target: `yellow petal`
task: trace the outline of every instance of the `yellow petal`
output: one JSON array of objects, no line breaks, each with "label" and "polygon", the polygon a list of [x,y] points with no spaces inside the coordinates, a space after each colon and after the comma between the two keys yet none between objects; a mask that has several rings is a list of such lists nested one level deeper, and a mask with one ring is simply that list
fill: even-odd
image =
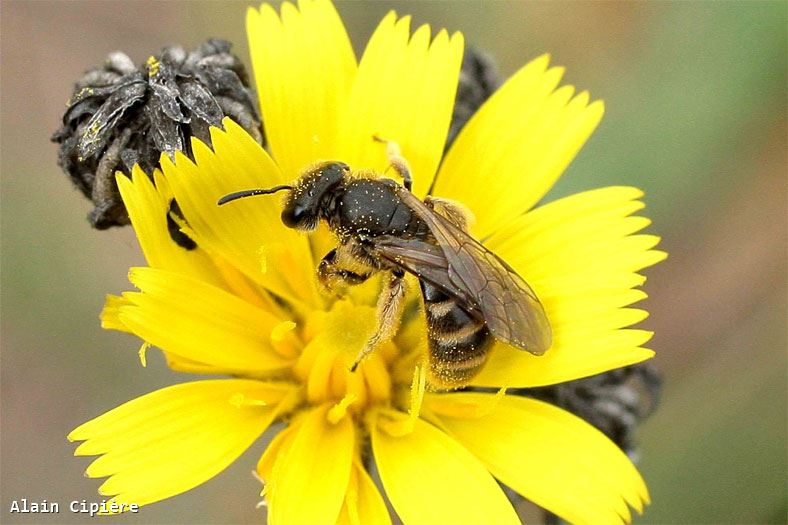
[{"label": "yellow petal", "polygon": [[455,440],[425,421],[417,419],[412,433],[392,438],[379,424],[373,424],[371,430],[373,452],[385,491],[397,514],[407,525],[422,524],[430,525],[443,524],[520,524],[519,520],[510,503],[499,486],[481,463]]},{"label": "yellow petal", "polygon": [[261,495],[265,494],[267,490],[266,484],[272,479],[273,468],[276,461],[286,450],[293,442],[292,436],[296,434],[301,425],[303,418],[300,413],[296,413],[293,417],[289,424],[276,434],[264,451],[257,463],[256,468],[257,475],[263,484],[263,489]]},{"label": "yellow petal", "polygon": [[102,328],[107,329],[123,331],[132,333],[130,329],[124,325],[119,316],[122,307],[132,304],[125,298],[120,296],[107,295],[105,305],[101,313],[101,322]]},{"label": "yellow petal", "polygon": [[354,461],[349,484],[344,504],[337,523],[341,525],[391,525],[391,519],[384,500],[374,482],[359,461]]},{"label": "yellow petal", "polygon": [[430,187],[442,155],[451,117],[463,51],[463,39],[461,34],[455,32],[451,37],[442,29],[430,44],[430,27],[422,25],[411,37],[409,16],[397,20],[395,12],[390,12],[381,22],[367,44],[343,117],[341,129],[341,158],[355,169],[373,169],[382,174],[388,167],[385,145],[373,142],[373,135],[397,142],[411,167],[415,193],[422,197]]},{"label": "yellow petal", "polygon": [[575,89],[568,85],[556,90],[563,73],[563,68],[548,69],[549,57],[544,55],[527,64],[512,77],[483,105],[462,130],[444,160],[432,194],[457,200],[468,206],[478,216],[474,232],[482,238],[490,234],[512,217],[520,215],[536,203],[551,187],[599,123],[604,110],[601,102],[588,103],[588,93],[582,93],[572,98]]},{"label": "yellow petal", "polygon": [[646,318],[646,311],[626,307],[645,298],[646,294],[633,288],[644,281],[636,272],[664,258],[665,254],[652,249],[659,239],[648,235],[631,235],[648,224],[648,219],[628,216],[644,206],[637,200],[643,193],[634,188],[611,187],[581,193],[552,202],[515,219],[487,239],[486,246],[507,261],[532,287],[543,304],[553,332],[553,345],[544,355],[538,357],[499,343],[492,350],[490,360],[473,384],[501,387],[546,385],[587,376],[645,360],[653,356],[653,351],[640,347],[652,337],[650,331],[622,329]]},{"label": "yellow petal", "polygon": [[149,268],[133,268],[130,273],[130,280],[140,289],[141,293],[126,292],[123,297],[128,302],[119,308],[118,319],[131,331],[146,341],[186,360],[208,364],[216,368],[255,372],[269,372],[284,368],[292,362],[279,352],[270,335],[282,321],[261,309],[242,300],[231,294],[200,281],[166,271]]},{"label": "yellow petal", "polygon": [[239,126],[229,119],[224,119],[225,132],[212,127],[211,134],[213,151],[203,143],[193,140],[192,146],[196,164],[183,154],[177,152],[175,164],[163,155],[161,159],[162,168],[198,244],[208,252],[229,262],[243,272],[253,281],[296,305],[317,305],[320,301],[317,291],[311,254],[306,237],[284,226],[280,219],[281,201],[275,196],[244,199],[219,207],[217,200],[228,193],[245,189],[272,186],[282,179],[277,167],[260,146]]},{"label": "yellow petal", "polygon": [[348,37],[342,22],[331,3],[326,0],[301,0],[297,8],[287,1],[281,5],[281,18],[269,4],[263,4],[259,10],[249,9],[247,15],[247,31],[266,136],[277,163],[282,170],[283,182],[296,178],[302,169],[317,160],[334,158],[337,153],[337,135],[341,108],[345,106],[356,71],[356,60]]},{"label": "yellow petal", "polygon": [[328,405],[314,409],[303,417],[297,430],[287,435],[289,441],[278,446],[278,453],[269,475],[265,478],[266,486],[265,492],[269,507],[268,519],[271,525],[288,524],[335,524],[339,515],[350,478],[352,456],[355,445],[355,429],[349,417],[343,418],[335,424],[330,424],[327,418]]},{"label": "yellow petal", "polygon": [[[238,271],[215,257],[210,257],[202,247],[191,250],[187,250],[173,242],[168,230],[167,218],[173,195],[168,183],[159,170],[154,171],[154,185],[136,164],[130,178],[120,175],[116,178],[119,189],[144,255],[150,266],[193,277],[209,284],[231,291],[262,306],[275,310],[276,306],[262,291],[245,281]],[[103,328],[128,331],[117,318],[119,298],[108,297],[106,306],[102,314],[102,324]]]},{"label": "yellow petal", "polygon": [[150,179],[136,164],[132,171],[131,179],[120,174],[116,178],[119,190],[127,210],[144,255],[150,266],[180,273],[194,277],[217,286],[223,285],[209,257],[201,247],[189,251],[175,243],[170,236],[167,224],[170,202],[173,196],[160,171],[155,170],[156,187]]},{"label": "yellow petal", "polygon": [[[76,450],[75,455],[102,455],[88,467],[86,474],[91,477],[109,477],[99,490],[102,495],[114,495],[117,502],[144,505],[184,492],[215,476],[246,450],[277,416],[281,404],[293,395],[293,386],[281,384],[268,384],[252,380],[231,379],[202,381],[180,384],[156,391],[126,403],[78,427],[67,438],[84,442]],[[232,405],[232,398],[239,395],[259,401],[253,404]]]},{"label": "yellow petal", "polygon": [[447,431],[482,461],[496,478],[525,497],[571,523],[618,523],[631,521],[627,504],[642,513],[643,504],[649,501],[648,491],[642,478],[625,454],[603,434],[581,419],[567,412],[543,402],[516,396],[505,396],[481,417],[475,418],[456,417],[459,412],[479,406],[489,407],[490,394],[476,393],[430,395],[425,401]]}]

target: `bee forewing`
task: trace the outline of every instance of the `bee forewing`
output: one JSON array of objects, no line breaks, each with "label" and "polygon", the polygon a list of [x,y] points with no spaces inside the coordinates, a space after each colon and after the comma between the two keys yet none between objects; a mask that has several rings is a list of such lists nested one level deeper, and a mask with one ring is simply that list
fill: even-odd
[{"label": "bee forewing", "polygon": [[471,312],[476,312],[481,318],[481,312],[475,309],[466,291],[456,286],[449,277],[449,264],[443,251],[440,247],[425,241],[416,239],[409,239],[392,235],[384,235],[375,238],[375,247],[381,257],[399,266],[418,277],[419,279],[428,281],[459,301]]},{"label": "bee forewing", "polygon": [[504,261],[447,219],[435,213],[419,199],[403,188],[399,192],[400,198],[426,222],[446,258],[448,279],[455,296],[469,303],[470,307],[480,311],[490,331],[495,338],[536,355],[542,355],[552,344],[551,329],[542,305],[529,285]]}]

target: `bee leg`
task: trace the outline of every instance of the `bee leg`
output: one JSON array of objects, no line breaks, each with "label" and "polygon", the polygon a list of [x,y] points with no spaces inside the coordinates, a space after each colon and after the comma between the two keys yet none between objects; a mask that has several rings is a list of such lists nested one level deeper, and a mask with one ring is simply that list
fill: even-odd
[{"label": "bee leg", "polygon": [[403,180],[403,186],[409,191],[411,191],[413,183],[409,164],[401,152],[399,144],[393,141],[385,139],[376,135],[372,138],[378,142],[386,143],[386,152],[390,167],[394,169]]},{"label": "bee leg", "polygon": [[425,204],[434,211],[447,219],[464,231],[468,231],[470,226],[475,223],[475,217],[470,209],[458,202],[448,199],[430,196],[427,196],[424,200]]},{"label": "bee leg", "polygon": [[404,271],[398,269],[392,271],[386,286],[380,295],[377,305],[377,317],[379,324],[378,330],[367,342],[356,358],[350,370],[354,372],[362,360],[379,345],[388,341],[393,337],[399,326],[403,309],[406,289],[404,275]]},{"label": "bee leg", "polygon": [[371,272],[358,272],[342,267],[343,255],[344,252],[342,247],[331,250],[322,260],[318,265],[317,274],[318,280],[325,292],[332,293],[338,284],[344,284],[355,285],[363,283],[371,276]]}]

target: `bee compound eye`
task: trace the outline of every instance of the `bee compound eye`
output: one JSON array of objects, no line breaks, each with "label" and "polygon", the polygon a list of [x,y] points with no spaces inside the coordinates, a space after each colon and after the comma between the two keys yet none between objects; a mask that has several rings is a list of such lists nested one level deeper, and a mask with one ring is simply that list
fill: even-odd
[{"label": "bee compound eye", "polygon": [[281,212],[281,218],[286,227],[295,228],[304,221],[307,215],[307,210],[304,206],[296,205],[295,206],[286,208]]}]

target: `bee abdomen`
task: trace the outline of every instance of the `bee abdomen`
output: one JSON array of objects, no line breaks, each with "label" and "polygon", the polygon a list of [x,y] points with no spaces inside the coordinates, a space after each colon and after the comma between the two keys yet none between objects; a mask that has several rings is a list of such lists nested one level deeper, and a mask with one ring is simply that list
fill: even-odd
[{"label": "bee abdomen", "polygon": [[429,283],[421,282],[427,318],[431,374],[430,381],[432,385],[441,388],[453,388],[465,383],[479,372],[486,360],[493,338],[482,320],[465,309],[456,300]]}]

